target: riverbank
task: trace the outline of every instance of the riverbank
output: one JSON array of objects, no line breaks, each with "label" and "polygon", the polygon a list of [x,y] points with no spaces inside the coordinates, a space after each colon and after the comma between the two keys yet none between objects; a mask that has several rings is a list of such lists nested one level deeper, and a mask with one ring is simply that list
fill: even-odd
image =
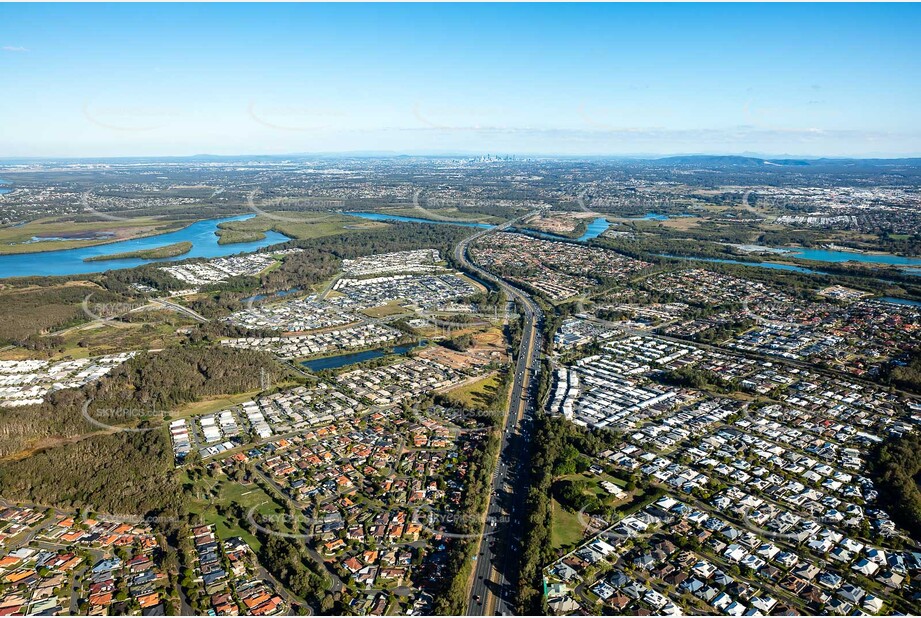
[{"label": "riverbank", "polygon": [[136,258],[148,260],[172,258],[189,253],[193,247],[193,243],[189,241],[183,241],[157,248],[119,253],[96,256],[91,256],[83,259],[84,262],[115,260]]},{"label": "riverbank", "polygon": [[216,233],[218,237],[218,245],[224,245],[235,244],[247,242],[255,242],[265,239],[265,232],[253,230],[249,231],[237,230],[219,229]]},{"label": "riverbank", "polygon": [[[104,221],[81,223],[63,221],[37,220],[0,229],[0,255],[8,256],[36,254],[81,249],[138,240],[178,232],[196,223],[195,220],[164,221],[149,217],[116,222]],[[111,236],[92,238],[66,238],[78,233],[95,234],[111,232]],[[52,240],[55,238],[63,238],[66,240]]]},{"label": "riverbank", "polygon": [[[212,258],[256,251],[267,246],[287,242],[291,237],[275,232],[268,232],[265,239],[257,242],[219,245],[215,230],[220,223],[233,220],[247,219],[256,216],[252,214],[197,221],[176,231],[95,246],[56,250],[43,253],[41,260],[30,254],[14,254],[0,255],[0,278],[38,276],[63,276],[96,273],[111,269],[122,269],[149,264],[152,260],[134,257],[114,260],[105,254],[129,253],[156,249],[182,242],[191,242],[193,246],[189,252],[179,256],[155,259],[152,261],[165,261],[194,258]],[[101,258],[97,260],[86,260],[95,257]]]}]

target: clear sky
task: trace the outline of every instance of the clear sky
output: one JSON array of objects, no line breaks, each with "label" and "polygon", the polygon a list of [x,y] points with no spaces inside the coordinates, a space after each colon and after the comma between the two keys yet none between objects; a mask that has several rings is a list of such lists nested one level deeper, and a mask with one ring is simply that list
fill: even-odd
[{"label": "clear sky", "polygon": [[106,5],[0,4],[0,156],[85,156],[297,153],[355,151],[587,154],[747,153],[835,156],[921,155],[921,5],[691,5],[592,4],[442,5],[308,5],[220,4]]}]

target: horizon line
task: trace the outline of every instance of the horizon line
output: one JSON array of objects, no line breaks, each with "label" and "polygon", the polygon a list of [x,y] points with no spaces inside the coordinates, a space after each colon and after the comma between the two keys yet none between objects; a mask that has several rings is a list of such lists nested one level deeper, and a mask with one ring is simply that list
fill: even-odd
[{"label": "horizon line", "polygon": [[130,154],[108,155],[48,155],[0,156],[0,162],[27,161],[79,160],[83,161],[129,159],[187,159],[220,158],[226,159],[257,158],[349,157],[360,158],[392,158],[411,157],[424,158],[483,157],[518,157],[556,159],[598,159],[653,160],[682,157],[712,157],[758,159],[774,161],[792,161],[799,160],[816,161],[823,160],[844,161],[867,160],[904,160],[921,159],[921,153],[913,154],[820,155],[798,154],[767,154],[747,152],[690,152],[609,154],[570,154],[539,152],[511,152],[429,151],[423,152],[378,150],[361,150],[272,153],[246,153],[226,154],[206,153],[184,154]]}]

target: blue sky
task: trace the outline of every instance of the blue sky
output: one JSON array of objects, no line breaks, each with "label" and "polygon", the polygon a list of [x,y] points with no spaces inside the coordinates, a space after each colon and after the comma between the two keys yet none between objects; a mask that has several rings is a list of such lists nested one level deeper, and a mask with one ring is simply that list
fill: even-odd
[{"label": "blue sky", "polygon": [[921,155],[921,5],[696,5],[692,4],[342,5],[106,5],[0,4],[0,156],[84,156],[228,154],[360,151],[582,154],[760,153],[825,156]]}]

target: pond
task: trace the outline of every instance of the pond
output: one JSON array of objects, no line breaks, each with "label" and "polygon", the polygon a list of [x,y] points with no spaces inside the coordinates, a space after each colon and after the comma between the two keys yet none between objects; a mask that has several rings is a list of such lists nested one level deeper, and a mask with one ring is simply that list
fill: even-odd
[{"label": "pond", "polygon": [[311,371],[316,372],[331,369],[336,369],[353,364],[367,361],[383,357],[390,354],[404,354],[417,347],[426,345],[424,341],[420,343],[407,344],[396,346],[390,349],[376,349],[304,361],[300,364]]},{"label": "pond", "polygon": [[[126,269],[153,262],[174,261],[192,258],[212,258],[253,251],[290,240],[286,235],[271,231],[266,232],[264,239],[258,241],[220,245],[216,233],[219,223],[249,219],[256,215],[250,215],[198,221],[179,230],[162,234],[89,247],[33,253],[0,255],[0,278],[35,276],[60,276],[101,272],[112,269]],[[85,258],[134,251],[153,249],[180,242],[193,242],[193,247],[189,252],[177,257],[151,260],[137,258],[84,262]]]},{"label": "pond", "polygon": [[278,291],[271,294],[256,294],[256,295],[241,299],[241,303],[247,304],[251,302],[257,302],[265,299],[271,296],[274,297],[283,297],[303,291],[301,287],[293,287],[293,288]]}]

